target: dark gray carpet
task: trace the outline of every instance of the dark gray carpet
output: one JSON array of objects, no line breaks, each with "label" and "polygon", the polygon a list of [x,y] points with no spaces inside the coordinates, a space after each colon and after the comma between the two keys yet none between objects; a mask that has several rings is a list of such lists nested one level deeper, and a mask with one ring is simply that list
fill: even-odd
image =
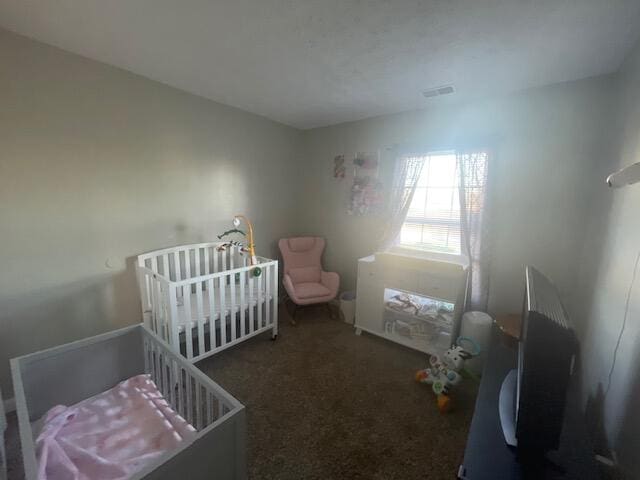
[{"label": "dark gray carpet", "polygon": [[[435,397],[428,386],[415,383],[414,372],[426,366],[427,356],[370,335],[356,336],[352,327],[336,320],[331,320],[323,308],[300,311],[298,327],[289,325],[287,313],[282,312],[280,320],[280,334],[277,341],[271,342],[268,335],[254,338],[197,365],[243,403],[247,409],[249,478],[258,480],[345,479],[454,479],[461,460],[474,403],[476,385],[468,379],[453,393],[454,412],[442,416],[435,406]],[[9,480],[22,478],[15,415],[10,415],[7,437]]]},{"label": "dark gray carpet", "polygon": [[274,343],[263,337],[253,339],[197,365],[243,403],[247,407],[248,429],[249,474],[251,479],[403,479],[454,479],[461,460],[474,404],[476,385],[467,379],[453,394],[455,411],[443,416],[437,411],[434,395],[428,386],[414,382],[414,371],[426,367],[427,356],[370,335],[355,336],[353,327],[336,320],[330,320],[325,310],[320,308],[301,311],[297,327],[289,325],[287,313],[281,314],[279,339]]}]

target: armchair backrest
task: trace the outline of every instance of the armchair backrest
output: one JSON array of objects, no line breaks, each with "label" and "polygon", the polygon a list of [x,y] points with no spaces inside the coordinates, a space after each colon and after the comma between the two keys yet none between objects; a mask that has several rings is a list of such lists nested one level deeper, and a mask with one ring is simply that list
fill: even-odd
[{"label": "armchair backrest", "polygon": [[325,240],[320,237],[294,237],[279,240],[279,248],[283,257],[284,266],[283,273],[289,275],[294,284],[309,282],[320,282],[322,268],[321,263],[321,258],[325,245]]}]

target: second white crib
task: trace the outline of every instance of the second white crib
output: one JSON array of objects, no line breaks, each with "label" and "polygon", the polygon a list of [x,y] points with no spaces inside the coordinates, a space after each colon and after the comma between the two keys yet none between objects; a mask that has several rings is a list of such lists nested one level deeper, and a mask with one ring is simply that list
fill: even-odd
[{"label": "second white crib", "polygon": [[[258,264],[250,267],[248,256],[241,254],[238,247],[232,246],[222,249],[223,242],[211,242],[173,247],[148,253],[138,256],[136,268],[141,297],[144,323],[171,346],[176,351],[191,361],[195,362],[261,333],[271,330],[273,339],[278,335],[278,261],[257,257]],[[256,267],[260,268],[260,275],[256,276]]]}]

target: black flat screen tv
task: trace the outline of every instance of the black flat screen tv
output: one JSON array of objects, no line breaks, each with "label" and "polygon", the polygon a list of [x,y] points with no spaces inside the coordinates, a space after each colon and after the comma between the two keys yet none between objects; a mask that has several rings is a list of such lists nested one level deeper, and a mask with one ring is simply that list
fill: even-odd
[{"label": "black flat screen tv", "polygon": [[500,394],[500,418],[507,443],[517,448],[518,452],[528,456],[542,454],[558,448],[562,427],[569,380],[573,372],[578,343],[564,307],[552,282],[533,267],[526,266],[526,284],[520,338],[518,344],[518,368],[510,372],[503,382]]}]

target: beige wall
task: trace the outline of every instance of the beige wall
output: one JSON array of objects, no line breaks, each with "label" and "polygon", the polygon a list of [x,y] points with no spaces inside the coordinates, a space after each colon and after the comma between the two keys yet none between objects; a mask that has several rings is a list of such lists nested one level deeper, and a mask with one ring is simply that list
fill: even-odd
[{"label": "beige wall", "polygon": [[0,384],[7,395],[11,395],[7,360],[11,357],[137,322],[140,318],[138,292],[130,262],[135,255],[161,247],[210,239],[230,226],[232,214],[245,211],[255,222],[258,252],[272,256],[276,239],[292,230],[293,199],[297,197],[296,153],[300,132],[245,112],[196,97],[114,68],[75,56],[0,30]]},{"label": "beige wall", "polygon": [[609,173],[640,160],[640,43],[624,64],[614,86],[617,96],[614,134],[610,138],[607,154],[600,158],[592,181],[584,188],[590,192],[590,220],[581,262],[579,299],[581,307],[584,387],[596,425],[603,425],[609,445],[616,450],[621,464],[630,478],[640,478],[640,417],[637,410],[640,397],[640,271],[631,292],[626,327],[620,346],[609,394],[603,403],[603,394],[607,387],[614,350],[624,317],[626,300],[630,290],[635,259],[640,251],[640,183],[617,190],[606,188],[604,180]]},{"label": "beige wall", "polygon": [[519,311],[522,305],[524,266],[529,263],[537,266],[555,281],[567,302],[571,303],[588,212],[586,206],[590,193],[587,183],[596,160],[602,157],[604,132],[609,126],[611,99],[611,77],[593,79],[545,87],[471,105],[397,114],[304,132],[306,215],[300,231],[326,236],[328,241],[326,265],[342,274],[344,288],[355,288],[357,259],[376,251],[383,221],[375,217],[351,217],[346,214],[350,179],[339,181],[332,177],[333,157],[341,153],[352,159],[357,151],[380,150],[382,163],[381,176],[388,187],[390,180],[395,144],[425,151],[448,149],[489,139],[497,151],[492,164],[495,174],[493,236],[490,307],[493,312]]}]

